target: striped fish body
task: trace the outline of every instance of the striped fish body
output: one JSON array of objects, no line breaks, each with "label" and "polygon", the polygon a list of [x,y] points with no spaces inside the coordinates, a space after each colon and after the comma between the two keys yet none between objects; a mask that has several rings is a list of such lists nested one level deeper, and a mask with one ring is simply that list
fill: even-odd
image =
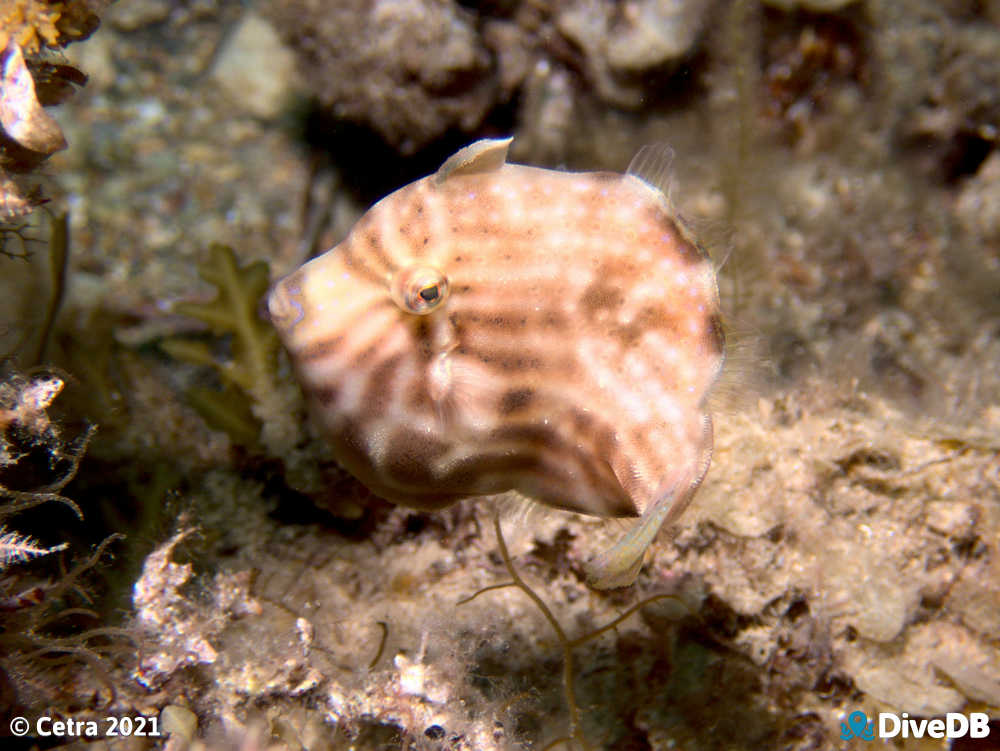
[{"label": "striped fish body", "polygon": [[707,468],[712,435],[704,400],[722,365],[723,345],[714,268],[673,215],[663,192],[635,174],[561,172],[505,163],[509,140],[479,141],[456,154],[437,173],[393,192],[370,209],[340,244],[276,284],[269,297],[269,311],[338,461],[382,498],[415,508],[435,509],[463,498],[515,490],[553,507],[606,516],[637,516],[661,508],[674,518],[686,504]]}]

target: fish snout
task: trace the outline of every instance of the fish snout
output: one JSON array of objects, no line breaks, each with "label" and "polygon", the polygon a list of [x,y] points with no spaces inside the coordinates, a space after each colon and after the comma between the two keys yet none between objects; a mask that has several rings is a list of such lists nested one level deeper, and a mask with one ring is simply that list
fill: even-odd
[{"label": "fish snout", "polygon": [[287,339],[292,333],[296,325],[304,319],[305,311],[300,277],[299,273],[294,273],[274,283],[267,294],[267,313],[273,326],[277,329],[282,338]]}]

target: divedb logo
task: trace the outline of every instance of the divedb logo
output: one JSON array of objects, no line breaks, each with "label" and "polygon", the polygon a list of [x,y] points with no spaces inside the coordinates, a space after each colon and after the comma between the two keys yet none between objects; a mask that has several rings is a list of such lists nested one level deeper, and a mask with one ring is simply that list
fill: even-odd
[{"label": "divedb logo", "polygon": [[841,738],[846,741],[855,738],[869,741],[875,738],[916,738],[953,739],[968,736],[972,738],[983,738],[989,736],[989,716],[985,713],[975,712],[967,714],[957,713],[947,713],[944,719],[911,719],[907,713],[879,713],[877,727],[875,721],[869,721],[867,715],[861,711],[853,711],[841,725]]}]

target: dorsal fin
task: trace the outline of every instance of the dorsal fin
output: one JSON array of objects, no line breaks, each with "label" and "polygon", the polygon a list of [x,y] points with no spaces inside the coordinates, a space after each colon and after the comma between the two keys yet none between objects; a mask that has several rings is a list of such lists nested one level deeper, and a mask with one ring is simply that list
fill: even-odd
[{"label": "dorsal fin", "polygon": [[498,170],[505,162],[509,146],[513,137],[501,139],[485,139],[477,141],[461,149],[445,161],[434,176],[434,184],[440,184],[453,175],[474,174]]},{"label": "dorsal fin", "polygon": [[664,143],[657,143],[644,146],[638,151],[631,161],[626,173],[637,177],[661,193],[670,203],[670,194],[672,167],[674,156],[674,150],[668,145]]}]

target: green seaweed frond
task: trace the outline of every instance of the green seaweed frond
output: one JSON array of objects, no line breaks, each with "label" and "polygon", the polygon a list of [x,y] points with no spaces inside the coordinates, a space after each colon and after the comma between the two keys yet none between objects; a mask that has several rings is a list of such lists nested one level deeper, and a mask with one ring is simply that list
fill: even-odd
[{"label": "green seaweed frond", "polygon": [[207,303],[180,303],[175,308],[176,312],[199,320],[207,324],[215,335],[233,335],[233,360],[215,366],[223,378],[248,392],[271,378],[274,372],[278,346],[277,336],[272,327],[257,315],[257,306],[269,286],[269,268],[267,262],[259,261],[240,268],[233,250],[226,245],[214,244],[209,248],[209,260],[199,268],[199,275],[218,290],[217,298]]},{"label": "green seaweed frond", "polygon": [[199,276],[217,289],[217,296],[212,301],[200,303],[186,302],[175,305],[175,311],[207,324],[213,336],[229,338],[232,357],[220,360],[218,347],[207,341],[188,338],[171,338],[160,343],[161,349],[177,360],[214,369],[223,382],[224,390],[220,392],[200,387],[192,388],[186,395],[189,402],[213,428],[223,430],[236,442],[243,445],[254,442],[260,431],[259,423],[252,413],[250,404],[271,388],[277,371],[278,339],[272,327],[257,314],[258,304],[269,286],[269,266],[264,260],[240,267],[233,250],[226,245],[214,244],[210,247],[208,260],[199,267]]}]

